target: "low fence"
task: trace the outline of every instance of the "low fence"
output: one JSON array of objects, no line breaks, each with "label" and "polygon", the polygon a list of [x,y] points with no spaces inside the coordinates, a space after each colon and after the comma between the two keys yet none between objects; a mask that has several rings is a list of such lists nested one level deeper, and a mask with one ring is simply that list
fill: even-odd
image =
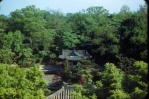
[{"label": "low fence", "polygon": [[62,86],[63,87],[56,92],[48,96],[46,99],[73,99],[75,98],[71,97],[71,93],[73,92],[73,87],[71,86],[64,86],[66,87]]}]

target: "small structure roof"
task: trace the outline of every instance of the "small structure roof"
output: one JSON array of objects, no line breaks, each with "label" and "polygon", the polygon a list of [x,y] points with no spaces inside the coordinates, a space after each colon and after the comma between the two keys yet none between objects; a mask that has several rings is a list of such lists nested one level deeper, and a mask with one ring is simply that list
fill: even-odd
[{"label": "small structure roof", "polygon": [[62,55],[59,55],[59,58],[64,59],[75,61],[85,59],[91,58],[91,54],[90,56],[89,53],[85,50],[62,50]]}]

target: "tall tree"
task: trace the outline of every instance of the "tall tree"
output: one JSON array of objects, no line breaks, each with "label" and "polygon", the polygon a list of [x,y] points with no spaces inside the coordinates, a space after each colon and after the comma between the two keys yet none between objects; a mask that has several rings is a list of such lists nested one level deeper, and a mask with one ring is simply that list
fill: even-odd
[{"label": "tall tree", "polygon": [[74,35],[72,28],[71,30],[71,22],[68,21],[66,16],[64,16],[62,12],[58,11],[55,11],[51,10],[46,14],[46,18],[48,23],[47,28],[51,28],[54,32],[55,31],[54,39],[54,43],[57,45],[56,48],[57,51],[61,51],[63,49],[71,49],[76,47],[76,44],[80,43],[79,42],[78,37],[75,33]]},{"label": "tall tree", "polygon": [[[104,90],[105,94],[104,92],[101,96],[98,97],[106,98],[108,97],[114,99],[111,97],[114,97],[112,96],[118,92],[122,92],[123,94],[127,94],[125,93],[124,93],[122,88],[122,84],[124,73],[125,72],[123,72],[114,65],[115,64],[110,63],[106,63],[105,66],[105,70],[102,72],[98,74],[101,76],[101,81],[103,85],[101,89],[98,90],[102,90],[102,93]],[[126,99],[130,96],[124,95],[127,96],[122,99]]]},{"label": "tall tree", "polygon": [[[124,55],[128,57],[134,58],[138,60],[143,59],[144,59],[145,62],[147,58],[146,54],[147,56],[147,38],[148,40],[147,35],[147,8],[145,4],[144,6],[140,6],[140,8],[137,12],[133,13],[133,15],[125,20],[123,20],[121,29],[121,35],[120,33],[121,39],[121,50],[123,54]],[[125,53],[126,52],[128,53]]]},{"label": "tall tree", "polygon": [[148,64],[142,61],[136,61],[133,65],[132,71],[134,72],[125,75],[124,77],[123,84],[123,90],[124,88],[125,92],[128,92],[131,98],[132,99],[138,98],[140,99],[144,99],[147,95],[148,81],[148,77],[147,79],[148,74],[147,67],[148,69]]},{"label": "tall tree", "polygon": [[41,78],[42,74],[39,70],[38,67],[34,67],[29,70],[26,70],[17,66],[11,66],[4,64],[0,64],[0,81],[1,79],[0,86],[0,98],[3,99],[8,99],[12,98],[17,99],[34,99],[36,98],[41,99],[45,98],[44,93],[45,88],[46,90],[46,85],[45,81]]},{"label": "tall tree", "polygon": [[[44,56],[48,55],[49,49],[53,43],[53,39],[54,31],[51,29],[46,28],[47,22],[44,16],[46,12],[47,11],[41,10],[33,5],[30,6],[25,7],[27,8],[22,8],[21,10],[17,10],[13,12],[11,12],[10,16],[9,27],[11,31],[13,31],[20,30],[21,32],[25,37],[23,43],[26,44],[27,48],[31,48],[33,52],[32,52],[34,59],[35,57],[35,62],[41,62]],[[28,49],[27,51],[29,51]]]},{"label": "tall tree", "polygon": [[17,10],[11,13],[11,19],[10,23],[12,31],[16,30],[16,29],[21,31],[27,38],[26,38],[29,42],[30,46],[32,49],[36,49],[38,51],[42,49],[42,50],[47,51],[52,41],[52,35],[53,37],[51,30],[49,30],[45,28],[46,24],[46,20],[44,18],[45,11],[39,9],[32,5],[33,6],[28,6],[25,8],[20,9],[22,10]]},{"label": "tall tree", "polygon": [[8,31],[8,24],[9,18],[8,17],[4,15],[0,15],[0,36],[2,32],[3,33],[4,33]]},{"label": "tall tree", "polygon": [[93,51],[94,54],[95,52],[95,57],[100,56],[105,56],[106,60],[109,61],[115,56],[115,54],[119,53],[119,39],[118,32],[116,28],[118,27],[114,25],[116,24],[110,20],[112,20],[112,19],[110,15],[107,10],[102,7],[91,7],[86,10],[86,13],[90,13],[91,14],[93,18],[95,23],[94,24],[93,33],[92,31],[93,36],[92,34],[92,39],[91,41],[93,45],[92,51]]},{"label": "tall tree", "polygon": [[[12,62],[17,62],[21,59],[22,61],[24,58],[28,58],[32,56],[32,50],[25,44],[23,44],[23,42],[25,38],[23,34],[22,35],[20,31],[15,31],[14,33],[12,32],[8,32],[8,34],[3,35],[2,40],[1,38],[2,45],[0,46],[2,46],[0,50],[2,52],[8,52],[4,54],[6,55],[1,54],[3,58],[1,58],[1,62],[3,63],[5,59],[6,62],[8,58],[9,61],[11,58]],[[9,56],[10,58],[7,57]]]},{"label": "tall tree", "polygon": [[70,17],[72,18],[71,21],[75,24],[73,28],[73,32],[77,34],[78,35],[79,35],[80,42],[83,42],[78,45],[79,46],[84,46],[82,47],[89,45],[87,44],[91,44],[91,42],[90,42],[92,38],[94,27],[95,26],[93,16],[92,18],[91,14],[86,13],[82,12],[77,12],[79,13],[76,13],[72,16]]}]

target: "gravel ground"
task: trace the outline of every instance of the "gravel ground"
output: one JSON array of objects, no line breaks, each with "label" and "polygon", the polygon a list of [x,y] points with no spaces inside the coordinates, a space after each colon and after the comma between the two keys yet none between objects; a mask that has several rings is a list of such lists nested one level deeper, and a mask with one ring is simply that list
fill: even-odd
[{"label": "gravel ground", "polygon": [[[55,71],[61,70],[60,65],[40,65],[40,70],[48,70],[52,71],[53,70],[57,70]],[[43,79],[44,79],[49,83],[47,84],[51,84],[53,81],[54,76],[57,76],[54,74],[45,74],[43,75]]]},{"label": "gravel ground", "polygon": [[46,82],[48,83],[48,85],[52,83],[53,81],[52,80],[55,75],[53,74],[45,74],[44,76],[43,74],[43,79],[47,81]]}]

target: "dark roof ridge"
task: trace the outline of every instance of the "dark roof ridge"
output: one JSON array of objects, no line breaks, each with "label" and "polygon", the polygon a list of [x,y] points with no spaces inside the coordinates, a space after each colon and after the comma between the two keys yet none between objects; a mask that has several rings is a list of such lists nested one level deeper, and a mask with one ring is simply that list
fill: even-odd
[{"label": "dark roof ridge", "polygon": [[[77,55],[81,57],[83,56],[81,55],[74,49],[73,52]],[[83,51],[83,50],[82,49],[82,51]]]}]

